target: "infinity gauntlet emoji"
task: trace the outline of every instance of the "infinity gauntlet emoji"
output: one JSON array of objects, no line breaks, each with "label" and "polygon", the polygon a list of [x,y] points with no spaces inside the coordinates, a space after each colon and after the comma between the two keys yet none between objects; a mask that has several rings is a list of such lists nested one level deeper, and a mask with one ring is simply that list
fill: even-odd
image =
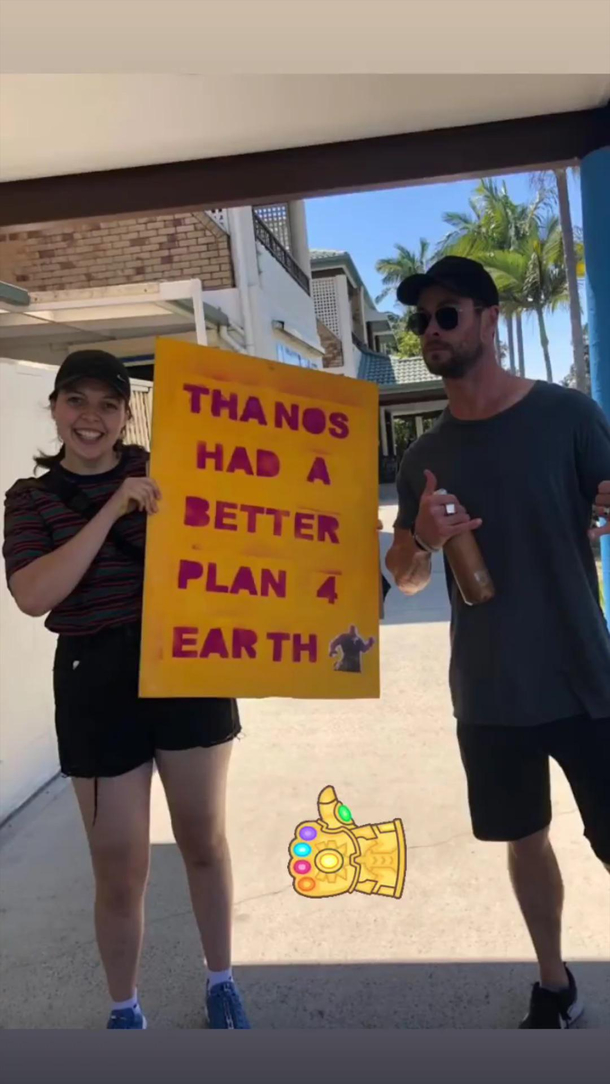
[{"label": "infinity gauntlet emoji", "polygon": [[348,807],[339,802],[333,786],[326,786],[318,797],[319,820],[302,822],[297,827],[289,848],[290,860],[288,867],[295,891],[300,895],[318,899],[357,891],[366,894],[400,898],[403,892],[406,870],[406,843],[402,822],[398,819],[385,823],[357,826]]}]

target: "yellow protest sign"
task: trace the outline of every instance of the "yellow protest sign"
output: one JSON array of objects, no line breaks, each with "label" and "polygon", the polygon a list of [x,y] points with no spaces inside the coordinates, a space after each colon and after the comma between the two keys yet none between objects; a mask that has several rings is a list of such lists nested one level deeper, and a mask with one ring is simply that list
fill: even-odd
[{"label": "yellow protest sign", "polygon": [[159,340],[156,351],[151,463],[150,472],[162,491],[161,511],[148,521],[140,695],[144,697],[245,697],[358,698],[379,696],[379,567],[377,531],[378,389],[364,382],[170,340]]}]

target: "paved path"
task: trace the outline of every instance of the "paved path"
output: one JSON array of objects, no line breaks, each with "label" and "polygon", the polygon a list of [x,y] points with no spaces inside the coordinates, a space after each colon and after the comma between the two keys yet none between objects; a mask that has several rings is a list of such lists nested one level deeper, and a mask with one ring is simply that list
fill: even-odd
[{"label": "paved path", "polygon": [[[464,785],[446,687],[448,652],[447,608],[442,570],[437,568],[429,591],[410,601],[391,591],[382,633],[383,691],[381,702],[267,702],[243,704],[244,737],[236,746],[232,767],[230,830],[236,877],[235,965],[256,1027],[513,1028],[521,1016],[535,972],[530,945],[508,887],[503,846],[478,844],[471,836]],[[70,787],[62,782],[54,784],[1,833],[2,1025],[6,1028],[102,1027],[107,1006],[90,920],[91,882],[88,859]],[[408,877],[402,901],[356,895],[319,902],[303,900],[292,891],[286,868],[287,846],[297,821],[315,814],[315,796],[330,782],[361,823],[402,817],[408,840]],[[155,779],[152,833],[153,857],[141,991],[151,1027],[199,1028],[203,968],[178,854],[172,840],[164,798]],[[565,953],[573,964],[589,1006],[584,1027],[610,1027],[610,882],[588,849],[571,794],[560,772],[554,772],[555,843],[566,880]],[[386,546],[394,510],[388,502],[383,508]]]}]

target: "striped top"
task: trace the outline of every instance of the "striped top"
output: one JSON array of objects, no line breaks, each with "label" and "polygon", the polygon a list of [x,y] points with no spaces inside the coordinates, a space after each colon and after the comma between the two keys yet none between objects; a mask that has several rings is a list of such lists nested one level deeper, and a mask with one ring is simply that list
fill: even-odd
[{"label": "striped top", "polygon": [[[141,619],[143,586],[143,565],[123,553],[108,538],[103,545],[83,578],[73,592],[48,615],[45,624],[52,632],[70,635],[87,635]],[[86,520],[76,512],[66,507],[56,495],[41,487],[38,478],[17,481],[6,494],[3,554],[7,578],[40,557],[60,547],[85,527]],[[74,474],[61,467],[57,468],[69,482],[78,484],[97,513],[120,486],[127,476],[146,476],[149,454],[142,448],[129,444],[124,449],[119,463],[110,472],[86,476]],[[119,522],[122,535],[133,544],[144,550],[147,515],[137,511],[124,516]]]}]

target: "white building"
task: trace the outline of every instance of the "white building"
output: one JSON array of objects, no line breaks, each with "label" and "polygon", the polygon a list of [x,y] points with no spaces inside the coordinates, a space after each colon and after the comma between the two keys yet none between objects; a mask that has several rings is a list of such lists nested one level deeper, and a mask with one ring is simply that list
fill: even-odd
[{"label": "white building", "polygon": [[0,312],[0,352],[6,357],[58,365],[73,348],[88,346],[106,348],[124,359],[137,375],[151,377],[155,338],[164,335],[307,367],[322,368],[323,349],[320,342],[310,283],[311,275],[303,204],[296,203],[257,208],[243,208],[132,219],[53,223],[37,230],[17,229],[0,233],[0,278],[27,291],[31,301],[23,311]]},{"label": "white building", "polygon": [[[321,325],[320,330],[322,342],[325,347],[325,362],[330,358],[333,368],[349,376],[358,377],[363,353],[386,354],[394,347],[394,337],[387,315],[378,310],[369,293],[350,254],[341,250],[314,250],[310,252],[312,276],[312,292],[316,314]],[[335,342],[330,341],[325,333],[325,328],[331,332]]]}]

